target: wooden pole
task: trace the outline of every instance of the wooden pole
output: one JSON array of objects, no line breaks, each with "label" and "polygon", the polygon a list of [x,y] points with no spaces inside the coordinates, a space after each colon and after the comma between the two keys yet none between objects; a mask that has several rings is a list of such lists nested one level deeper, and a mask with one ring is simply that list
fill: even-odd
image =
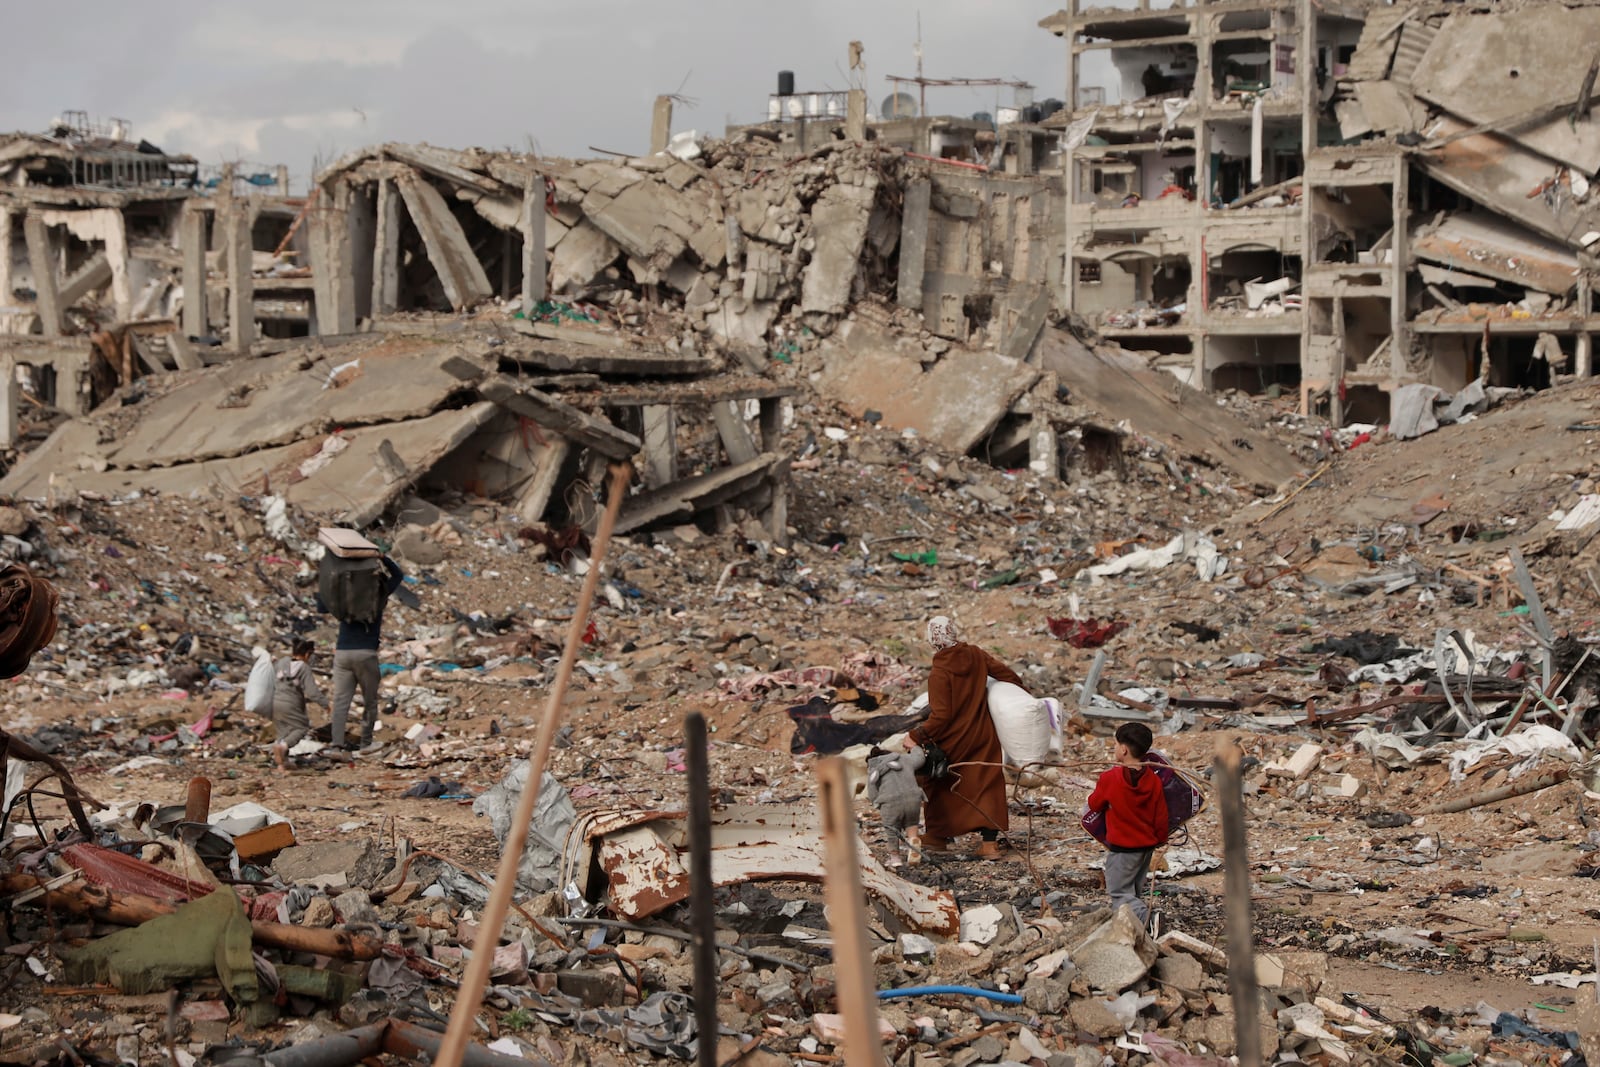
[{"label": "wooden pole", "polygon": [[632,472],[627,461],[610,465],[611,485],[606,509],[601,518],[592,547],[590,567],[575,606],[562,655],[545,708],[530,761],[530,769],[505,841],[491,896],[479,920],[479,929],[469,964],[461,980],[445,1037],[435,1061],[436,1067],[460,1067],[486,986],[492,961],[510,904],[539,789],[562,716],[562,703],[579,652],[609,543]]},{"label": "wooden pole", "polygon": [[1330,469],[1333,463],[1331,459],[1322,464],[1315,472],[1274,507],[1266,513],[1252,520],[1252,525],[1258,524],[1271,518],[1283,510],[1305,489]]},{"label": "wooden pole", "polygon": [[1239,1067],[1263,1067],[1261,1034],[1258,1019],[1260,1006],[1253,958],[1251,890],[1242,783],[1241,754],[1238,745],[1224,737],[1217,740],[1216,778],[1223,832],[1226,905],[1225,918],[1228,984],[1235,1016],[1236,1046]]},{"label": "wooden pole", "polygon": [[689,798],[688,819],[690,898],[693,962],[693,993],[699,1067],[718,1067],[718,1043],[719,1025],[717,1009],[718,983],[716,930],[711,857],[711,811],[706,722],[701,712],[691,712],[685,719],[685,742]]},{"label": "wooden pole", "polygon": [[825,898],[834,948],[836,999],[844,1024],[843,1060],[847,1067],[884,1067],[879,1029],[874,973],[867,943],[867,931],[857,851],[858,840],[846,764],[842,756],[823,759],[817,768],[826,865]]},{"label": "wooden pole", "polygon": [[1570,775],[1570,768],[1560,767],[1551,772],[1492,789],[1480,791],[1447,801],[1437,803],[1418,809],[1418,814],[1441,814],[1458,812],[1503,801],[1552,787],[1568,780]]}]

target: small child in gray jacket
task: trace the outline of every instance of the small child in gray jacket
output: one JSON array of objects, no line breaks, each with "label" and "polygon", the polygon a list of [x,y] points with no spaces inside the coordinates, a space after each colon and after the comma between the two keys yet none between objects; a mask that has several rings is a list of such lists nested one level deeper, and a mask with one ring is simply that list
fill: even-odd
[{"label": "small child in gray jacket", "polygon": [[308,701],[326,706],[327,701],[314,679],[310,664],[315,643],[306,638],[297,638],[292,647],[291,656],[279,659],[274,666],[273,709],[272,717],[277,739],[271,749],[278,770],[287,770],[287,753],[311,731],[307,709]]}]

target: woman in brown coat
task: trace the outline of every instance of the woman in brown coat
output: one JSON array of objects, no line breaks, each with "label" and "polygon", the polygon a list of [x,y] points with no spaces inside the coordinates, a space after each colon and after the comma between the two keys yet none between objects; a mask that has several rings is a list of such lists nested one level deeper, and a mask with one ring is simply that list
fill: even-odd
[{"label": "woman in brown coat", "polygon": [[1004,753],[987,704],[987,678],[1022,685],[1018,674],[977,646],[962,642],[954,623],[941,615],[928,623],[928,639],[935,651],[928,686],[930,716],[908,735],[907,749],[932,741],[944,751],[952,768],[943,779],[922,779],[926,796],[922,850],[930,852],[948,852],[950,838],[974,831],[981,833],[980,859],[1000,859],[1003,852],[997,836],[1009,827],[1003,765]]}]

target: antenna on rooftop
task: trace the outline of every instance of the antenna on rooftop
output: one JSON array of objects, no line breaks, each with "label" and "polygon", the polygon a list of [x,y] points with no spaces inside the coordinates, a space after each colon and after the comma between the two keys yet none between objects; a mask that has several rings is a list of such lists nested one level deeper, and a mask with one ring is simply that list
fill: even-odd
[{"label": "antenna on rooftop", "polygon": [[922,32],[920,14],[920,9],[917,15],[917,35],[914,47],[914,55],[916,62],[916,73],[919,80],[923,77],[923,59]]}]

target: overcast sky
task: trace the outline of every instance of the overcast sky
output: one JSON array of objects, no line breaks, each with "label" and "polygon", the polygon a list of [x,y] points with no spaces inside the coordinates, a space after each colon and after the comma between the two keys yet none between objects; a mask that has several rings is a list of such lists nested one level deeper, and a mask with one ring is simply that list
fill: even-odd
[{"label": "overcast sky", "polygon": [[[1028,0],[794,0],[788,3],[741,0],[602,0],[557,4],[539,0],[281,0],[268,4],[213,0],[166,0],[153,4],[89,0],[70,5],[7,3],[8,56],[0,71],[0,129],[39,131],[67,108],[129,119],[134,135],[213,164],[226,160],[288,164],[299,189],[317,161],[381,140],[424,141],[447,147],[536,148],[545,155],[587,156],[591,147],[638,152],[647,145],[651,104],[656,94],[682,91],[696,106],[678,105],[673,127],[720,133],[727,123],[762,119],[779,69],[795,70],[798,89],[848,89],[847,43],[864,43],[869,97],[874,110],[890,90],[886,74],[913,74],[919,10],[928,77],[997,77],[1033,81],[1038,99],[1064,96],[1064,43],[1036,25],[1061,4]],[[929,109],[955,115],[994,110],[996,90],[930,89]]]}]

